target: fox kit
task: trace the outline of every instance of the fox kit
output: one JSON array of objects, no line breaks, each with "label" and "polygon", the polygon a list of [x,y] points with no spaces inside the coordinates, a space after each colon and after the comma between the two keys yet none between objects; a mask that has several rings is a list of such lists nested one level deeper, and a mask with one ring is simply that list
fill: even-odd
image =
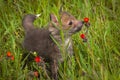
[{"label": "fox kit", "polygon": [[58,61],[62,61],[63,60],[58,46],[56,44],[51,37],[52,36],[60,45],[62,42],[62,40],[60,34],[60,28],[62,29],[64,33],[65,43],[66,47],[68,44],[67,50],[69,54],[73,54],[72,46],[72,42],[70,38],[74,33],[75,35],[75,33],[80,31],[84,23],[82,22],[84,21],[80,21],[75,18],[75,17],[70,14],[66,12],[61,11],[60,14],[60,23],[57,18],[54,14],[50,14],[50,22],[48,26],[48,29],[42,29],[44,28],[38,29],[40,28],[35,28],[33,24],[34,20],[39,16],[37,15],[29,14],[25,16],[24,17],[22,23],[23,26],[25,30],[25,38],[23,43],[23,47],[27,50],[30,51],[37,52],[39,56],[40,56],[45,59],[43,60],[47,62],[50,64],[51,74],[52,79],[56,80],[58,79],[57,76],[58,65]]}]

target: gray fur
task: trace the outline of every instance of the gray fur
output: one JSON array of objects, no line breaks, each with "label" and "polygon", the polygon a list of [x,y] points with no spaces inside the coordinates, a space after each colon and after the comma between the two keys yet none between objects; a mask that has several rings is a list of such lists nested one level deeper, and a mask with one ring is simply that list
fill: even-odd
[{"label": "gray fur", "polygon": [[49,62],[51,67],[50,66],[51,70],[51,75],[54,80],[55,80],[59,79],[57,77],[58,63],[58,61],[62,60],[62,58],[59,48],[55,43],[51,37],[52,35],[56,41],[58,41],[59,44],[62,44],[61,36],[60,37],[60,32],[59,28],[63,29],[65,33],[64,34],[65,38],[65,42],[63,44],[65,44],[66,47],[68,45],[67,49],[68,53],[72,55],[73,53],[72,41],[71,36],[77,32],[80,31],[83,25],[82,21],[79,21],[73,17],[73,16],[66,12],[62,12],[60,13],[61,21],[61,25],[58,21],[55,15],[53,14],[50,15],[51,22],[48,25],[48,29],[39,29],[34,27],[33,23],[36,18],[36,15],[29,14],[29,15],[24,16],[22,23],[23,26],[25,31],[25,38],[23,43],[23,47],[29,51],[35,52],[34,51],[38,53],[38,55],[42,57],[47,61]]}]

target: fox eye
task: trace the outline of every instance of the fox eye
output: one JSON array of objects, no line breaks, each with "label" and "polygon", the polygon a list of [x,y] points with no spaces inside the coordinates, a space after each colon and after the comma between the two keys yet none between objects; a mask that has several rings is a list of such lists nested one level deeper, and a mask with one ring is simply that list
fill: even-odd
[{"label": "fox eye", "polygon": [[73,23],[71,20],[68,24],[68,25],[72,25]]}]

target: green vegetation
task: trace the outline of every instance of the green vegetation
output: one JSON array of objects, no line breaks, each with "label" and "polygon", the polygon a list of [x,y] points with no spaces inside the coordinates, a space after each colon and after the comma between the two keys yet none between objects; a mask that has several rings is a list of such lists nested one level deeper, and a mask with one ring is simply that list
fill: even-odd
[{"label": "green vegetation", "polygon": [[[0,80],[22,80],[26,79],[26,74],[27,76],[28,68],[22,69],[23,61],[21,61],[22,56],[21,56],[24,52],[24,51],[21,44],[24,37],[24,32],[23,28],[21,24],[22,17],[26,14],[30,13],[33,14],[37,14],[41,13],[42,14],[40,18],[39,18],[35,21],[35,25],[39,25],[37,26],[41,27],[45,26],[48,23],[49,19],[49,14],[52,13],[56,14],[58,17],[58,12],[60,7],[64,2],[63,10],[70,12],[73,15],[78,19],[83,20],[84,17],[89,17],[91,25],[89,29],[88,36],[88,41],[87,43],[83,43],[81,38],[79,36],[80,34],[86,32],[84,28],[78,33],[72,36],[74,44],[74,50],[75,56],[68,59],[72,62],[70,64],[68,60],[65,61],[63,65],[60,65],[59,74],[59,80],[120,80],[120,9],[119,4],[120,6],[120,1],[118,0],[62,0],[10,0],[1,0],[0,3]],[[12,61],[8,59],[6,59],[6,55],[9,50],[14,56],[14,61]],[[41,80],[45,80],[43,75]]]}]

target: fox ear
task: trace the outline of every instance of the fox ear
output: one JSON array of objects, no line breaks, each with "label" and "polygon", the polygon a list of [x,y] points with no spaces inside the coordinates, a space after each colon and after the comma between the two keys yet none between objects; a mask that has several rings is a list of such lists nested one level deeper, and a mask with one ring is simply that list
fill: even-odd
[{"label": "fox ear", "polygon": [[49,26],[48,30],[50,31],[52,35],[54,35],[58,33],[59,31],[57,28],[59,24],[58,21],[57,17],[53,14],[50,14],[50,21],[52,21],[48,24]]},{"label": "fox ear", "polygon": [[56,24],[58,24],[58,20],[56,16],[54,14],[50,14],[50,20]]},{"label": "fox ear", "polygon": [[59,12],[60,15],[63,11],[63,3],[60,7]]}]

